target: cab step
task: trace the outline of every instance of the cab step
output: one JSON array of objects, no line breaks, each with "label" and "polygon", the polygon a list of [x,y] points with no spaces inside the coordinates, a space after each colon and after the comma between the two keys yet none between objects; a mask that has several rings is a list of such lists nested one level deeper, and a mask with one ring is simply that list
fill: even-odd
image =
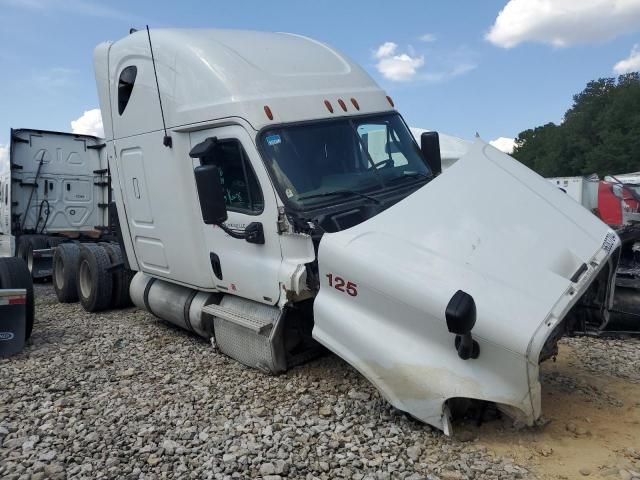
[{"label": "cab step", "polygon": [[[258,334],[263,334],[272,328],[274,322],[278,317],[280,313],[279,309],[273,307],[263,306],[254,302],[249,303],[248,301],[237,302],[230,302],[227,300],[224,305],[211,304],[201,308],[203,312],[213,316],[244,327]],[[228,303],[232,303],[231,305],[227,306]],[[232,296],[227,298],[233,299]]]},{"label": "cab step", "polygon": [[282,333],[283,320],[283,311],[277,307],[263,304],[231,295],[225,295],[218,304],[212,304],[202,307],[202,313],[211,315],[213,319],[215,341],[220,351],[246,365],[271,373],[278,373],[286,370],[287,362]]}]

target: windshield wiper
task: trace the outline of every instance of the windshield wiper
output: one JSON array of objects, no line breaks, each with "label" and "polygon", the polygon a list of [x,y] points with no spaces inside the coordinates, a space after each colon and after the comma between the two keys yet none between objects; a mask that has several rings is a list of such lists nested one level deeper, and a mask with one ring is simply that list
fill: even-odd
[{"label": "windshield wiper", "polygon": [[432,178],[432,176],[423,173],[417,172],[410,172],[404,174],[400,176],[395,177],[391,179],[386,182],[388,185],[391,184],[398,182],[399,180],[403,180],[409,178],[419,178],[427,180]]},{"label": "windshield wiper", "polygon": [[343,196],[356,196],[367,199],[373,201],[378,204],[381,204],[380,200],[370,195],[365,194],[360,192],[347,190],[333,190],[335,191],[330,191],[302,196],[297,198],[297,200],[305,200],[315,198],[319,198],[329,196],[334,196],[338,195]]}]

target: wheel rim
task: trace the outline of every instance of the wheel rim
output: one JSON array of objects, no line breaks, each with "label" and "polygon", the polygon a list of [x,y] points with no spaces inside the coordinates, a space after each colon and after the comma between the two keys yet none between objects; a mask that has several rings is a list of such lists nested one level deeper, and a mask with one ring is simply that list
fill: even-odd
[{"label": "wheel rim", "polygon": [[64,284],[64,264],[61,258],[57,257],[55,261],[54,268],[54,278],[56,286],[60,289],[62,289]]},{"label": "wheel rim", "polygon": [[32,274],[33,272],[33,266],[34,262],[33,251],[32,249],[28,249],[27,254],[27,263],[28,269]]},{"label": "wheel rim", "polygon": [[89,298],[91,291],[91,274],[88,262],[87,260],[83,260],[80,265],[79,269],[80,291],[84,299],[85,298]]}]

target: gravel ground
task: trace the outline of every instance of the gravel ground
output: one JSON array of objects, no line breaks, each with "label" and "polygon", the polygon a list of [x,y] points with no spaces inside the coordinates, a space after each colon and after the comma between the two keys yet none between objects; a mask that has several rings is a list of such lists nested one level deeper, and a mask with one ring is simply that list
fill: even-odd
[{"label": "gravel ground", "polygon": [[584,369],[598,375],[617,377],[640,385],[640,338],[613,339],[583,338],[571,338],[563,339],[563,342],[575,350],[577,361],[582,364]]},{"label": "gravel ground", "polygon": [[[473,442],[473,435],[451,439],[391,408],[355,370],[331,354],[280,376],[267,376],[214,352],[209,344],[136,309],[88,315],[77,305],[58,304],[50,286],[37,286],[37,318],[33,337],[23,354],[0,361],[0,478],[13,479],[74,478],[208,478],[405,479],[492,479],[535,478],[511,458],[500,458]],[[586,344],[592,349],[581,360],[604,374],[638,380],[639,344],[611,340],[569,339],[570,344]],[[617,361],[601,362],[614,346]]]}]

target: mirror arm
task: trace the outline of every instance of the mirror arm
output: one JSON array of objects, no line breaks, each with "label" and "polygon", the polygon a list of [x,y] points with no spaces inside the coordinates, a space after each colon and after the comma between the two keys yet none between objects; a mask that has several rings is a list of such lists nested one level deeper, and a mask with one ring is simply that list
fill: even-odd
[{"label": "mirror arm", "polygon": [[233,238],[238,239],[243,239],[249,243],[261,245],[265,243],[265,239],[263,227],[260,222],[253,222],[246,226],[242,232],[238,232],[231,229],[223,223],[221,222],[216,224],[216,225]]},{"label": "mirror arm", "polygon": [[217,223],[216,225],[222,229],[222,230],[233,238],[238,239],[245,239],[246,237],[246,230],[243,230],[242,233],[241,233],[234,231],[227,226],[223,223]]}]

